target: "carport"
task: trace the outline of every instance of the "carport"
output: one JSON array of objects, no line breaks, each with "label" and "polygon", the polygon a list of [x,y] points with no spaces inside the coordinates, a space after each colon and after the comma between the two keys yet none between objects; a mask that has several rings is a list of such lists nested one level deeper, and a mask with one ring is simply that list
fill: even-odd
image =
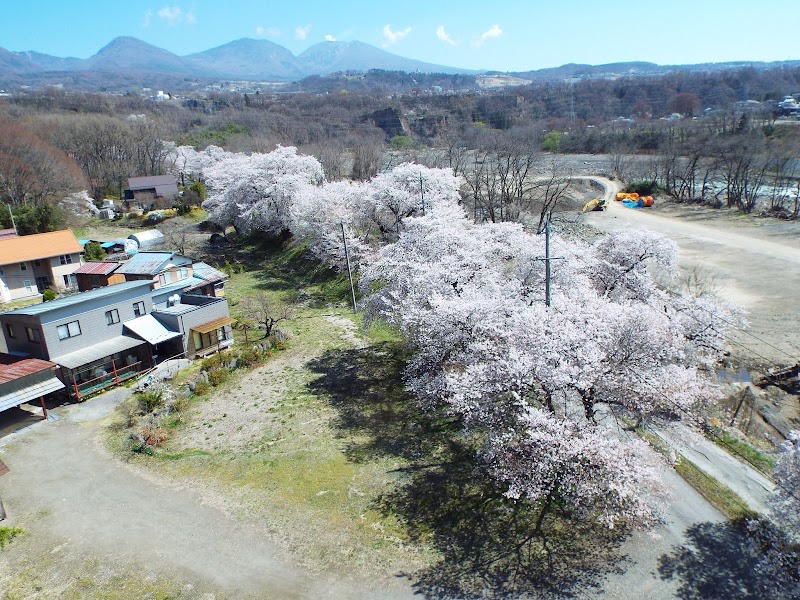
[{"label": "carport", "polygon": [[44,403],[44,396],[65,388],[64,383],[57,378],[55,374],[56,364],[45,360],[18,356],[9,354],[0,354],[0,411],[15,407],[38,398],[42,407],[44,418],[47,418],[47,410]]}]

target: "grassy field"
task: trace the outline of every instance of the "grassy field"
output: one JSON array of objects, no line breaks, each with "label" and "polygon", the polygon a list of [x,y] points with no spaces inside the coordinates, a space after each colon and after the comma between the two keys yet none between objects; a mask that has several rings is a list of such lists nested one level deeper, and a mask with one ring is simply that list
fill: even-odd
[{"label": "grassy field", "polygon": [[[279,250],[253,246],[225,286],[233,317],[243,316],[245,297],[262,291],[294,308],[294,318],[279,325],[290,336],[286,347],[257,368],[236,371],[228,381],[202,397],[191,397],[188,411],[167,423],[173,427],[172,440],[151,456],[137,456],[133,459],[168,477],[195,481],[230,500],[240,518],[257,519],[280,541],[315,568],[348,568],[356,572],[370,573],[425,566],[434,555],[423,539],[411,541],[401,517],[381,508],[378,500],[402,483],[408,460],[394,453],[364,451],[374,443],[376,418],[385,419],[386,430],[395,429],[393,405],[409,407],[414,404],[405,394],[401,377],[403,358],[397,334],[384,325],[361,336],[361,318],[348,309],[349,287],[346,276],[331,272],[304,257],[302,247]],[[251,415],[260,423],[259,435],[243,444],[231,443]],[[178,384],[197,373],[197,366],[178,377]],[[232,401],[243,396],[250,400],[233,408]],[[256,330],[249,331],[250,342],[262,335]],[[345,382],[337,378],[343,371],[352,378]],[[188,437],[195,441],[195,448],[181,439]],[[244,346],[240,331],[236,346]],[[271,389],[278,380],[281,389]],[[197,439],[197,429],[206,433]]]}]

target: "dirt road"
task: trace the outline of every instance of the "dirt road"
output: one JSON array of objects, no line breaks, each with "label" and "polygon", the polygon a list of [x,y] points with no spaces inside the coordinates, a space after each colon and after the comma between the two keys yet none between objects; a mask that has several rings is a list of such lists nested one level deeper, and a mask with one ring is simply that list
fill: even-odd
[{"label": "dirt road", "polygon": [[[800,228],[772,220],[737,216],[725,211],[677,205],[665,200],[652,208],[632,209],[612,200],[607,211],[586,213],[586,222],[601,230],[610,232],[632,227],[646,228],[665,235],[677,243],[680,251],[678,264],[687,271],[694,269],[713,275],[714,282],[724,298],[745,308],[749,325],[746,332],[735,331],[732,337],[734,354],[751,363],[787,365],[800,361],[800,279]],[[616,190],[615,183],[603,178],[592,178],[606,186],[607,198]]]},{"label": "dirt road", "polygon": [[[128,466],[107,452],[102,440],[103,422],[95,420],[107,412],[102,397],[71,407],[79,418],[71,419],[67,410],[59,422],[42,422],[0,442],[0,457],[12,470],[0,479],[0,492],[13,525],[22,526],[28,533],[0,556],[0,590],[19,587],[27,598],[39,586],[46,597],[80,580],[79,574],[89,560],[104,572],[118,576],[132,572],[134,577],[160,577],[180,584],[181,598],[389,598],[410,596],[403,590],[369,589],[345,579],[335,580],[327,575],[316,575],[294,563],[270,542],[270,534],[256,522],[241,520],[227,513],[224,504],[209,498],[206,490],[184,488]],[[25,578],[40,578],[26,588]],[[102,410],[91,410],[96,400]]]}]

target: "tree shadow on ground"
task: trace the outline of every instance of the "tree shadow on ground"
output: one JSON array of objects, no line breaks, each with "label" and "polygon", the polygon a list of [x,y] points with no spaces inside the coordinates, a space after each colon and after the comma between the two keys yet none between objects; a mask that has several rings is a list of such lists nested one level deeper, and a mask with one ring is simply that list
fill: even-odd
[{"label": "tree shadow on ground", "polygon": [[476,461],[474,441],[464,435],[459,422],[452,417],[421,410],[416,401],[405,392],[402,380],[403,352],[400,346],[386,343],[363,349],[329,351],[308,365],[318,376],[308,384],[311,391],[326,397],[338,413],[338,427],[349,441],[344,451],[350,460],[363,463],[376,456],[401,458],[403,466],[395,470],[397,486],[376,500],[376,508],[403,521],[410,540],[435,547],[441,560],[420,572],[404,573],[418,593],[429,598],[502,598],[511,595],[535,598],[565,598],[579,596],[591,588],[599,588],[606,574],[620,570],[623,559],[618,551],[626,532],[604,529],[571,517],[554,505],[544,512],[505,497],[501,488],[481,470]]},{"label": "tree shadow on ground", "polygon": [[800,598],[800,587],[796,581],[768,573],[757,567],[762,555],[762,548],[752,539],[743,523],[737,522],[701,523],[689,528],[686,533],[687,544],[675,548],[671,554],[659,558],[659,573],[662,579],[676,579],[680,581],[678,596],[684,600],[761,600],[767,598],[775,600],[787,600]]}]

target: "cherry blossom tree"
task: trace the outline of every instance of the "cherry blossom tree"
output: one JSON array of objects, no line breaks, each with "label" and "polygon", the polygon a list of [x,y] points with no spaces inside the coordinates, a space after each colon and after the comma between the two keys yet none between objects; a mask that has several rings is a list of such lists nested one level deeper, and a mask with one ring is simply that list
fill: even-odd
[{"label": "cherry blossom tree", "polygon": [[384,173],[379,174],[370,181],[370,189],[374,204],[372,212],[367,215],[385,238],[390,239],[402,231],[404,219],[422,215],[441,203],[457,204],[460,198],[459,193],[460,181],[453,174],[451,169],[443,169],[429,168],[415,163],[403,163]]},{"label": "cherry blossom tree", "polygon": [[748,525],[755,552],[759,557],[755,570],[761,574],[762,591],[764,597],[777,598],[796,598],[800,592],[800,431],[790,431],[787,439],[782,443],[774,474],[778,486],[771,500],[769,514],[762,518],[749,520]]},{"label": "cherry blossom tree", "polygon": [[314,157],[299,155],[294,147],[279,147],[268,154],[236,154],[226,157],[204,170],[210,197],[203,205],[208,209],[212,220],[222,226],[234,225],[238,231],[245,232],[256,230],[272,235],[282,235],[291,228],[291,206],[294,199],[304,186],[320,184],[323,179],[323,169]]},{"label": "cherry blossom tree", "polygon": [[[525,499],[543,506],[558,502],[609,527],[619,522],[646,523],[654,517],[644,490],[655,486],[654,469],[642,457],[641,442],[619,435],[619,427],[607,425],[621,415],[639,421],[688,412],[717,393],[704,367],[714,352],[703,335],[687,335],[707,330],[718,313],[697,311],[691,315],[703,324],[686,323],[688,300],[677,303],[655,285],[647,266],[668,272],[674,268],[675,246],[652,233],[611,235],[592,247],[559,239],[563,259],[554,270],[552,308],[544,305],[543,237],[526,234],[516,223],[474,225],[457,205],[433,206],[424,217],[406,217],[398,241],[383,248],[361,278],[364,289],[378,289],[366,299],[367,318],[385,318],[402,329],[414,351],[406,370],[407,385],[427,408],[442,407],[461,419],[465,428],[481,440],[479,457],[508,488],[508,497]],[[720,322],[713,322],[714,331],[725,331]]]}]

